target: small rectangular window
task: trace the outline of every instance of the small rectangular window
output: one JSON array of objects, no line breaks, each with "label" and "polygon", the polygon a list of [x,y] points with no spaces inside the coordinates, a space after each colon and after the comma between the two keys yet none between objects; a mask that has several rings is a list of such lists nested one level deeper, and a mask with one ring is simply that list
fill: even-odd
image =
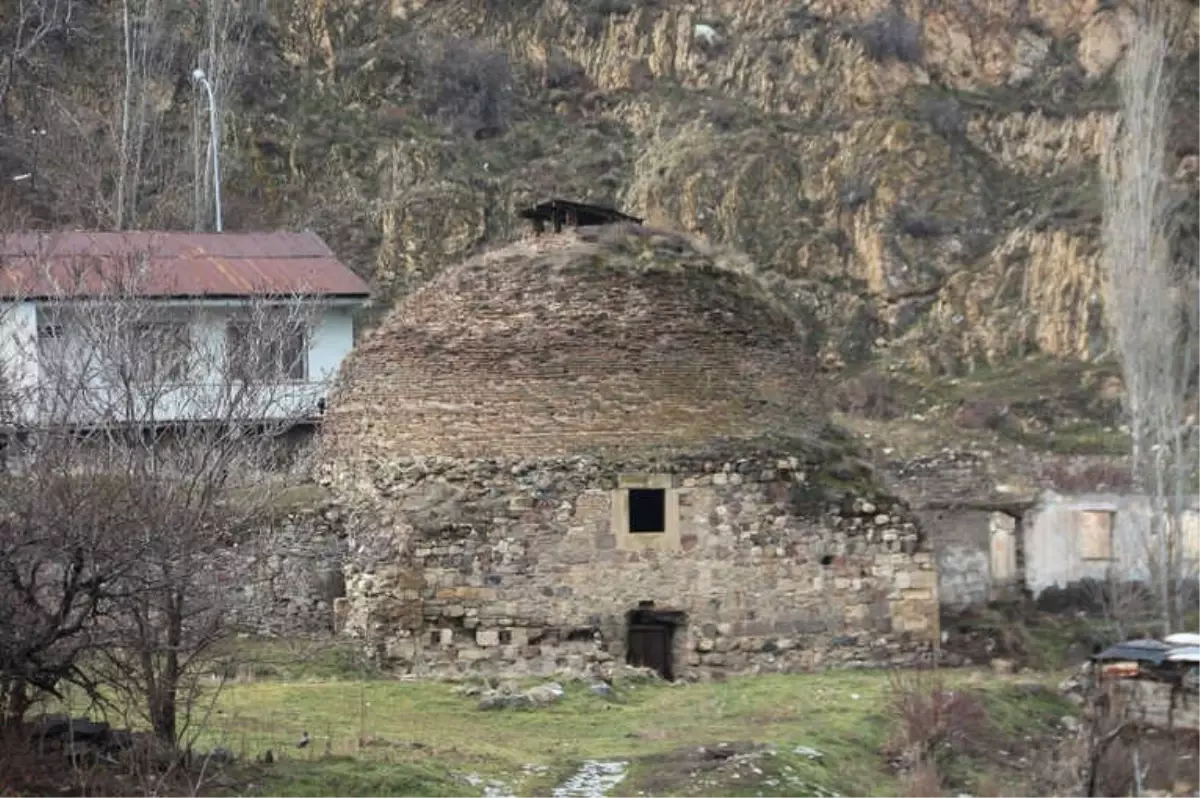
[{"label": "small rectangular window", "polygon": [[499,632],[499,643],[503,645],[507,645],[512,643],[512,631],[509,629],[501,629]]},{"label": "small rectangular window", "polygon": [[61,324],[43,324],[38,327],[37,345],[39,362],[44,372],[54,371],[61,368],[65,361],[65,354],[64,331]]},{"label": "small rectangular window", "polygon": [[189,331],[187,324],[166,322],[136,324],[134,328],[129,363],[134,381],[145,383],[168,382],[182,382],[186,376],[190,349]]},{"label": "small rectangular window", "polygon": [[307,362],[308,342],[307,330],[303,324],[282,323],[277,327],[266,325],[262,330],[245,321],[231,321],[227,328],[227,360],[230,377],[235,380],[272,382],[281,380],[304,381],[308,376]]},{"label": "small rectangular window", "polygon": [[646,489],[629,489],[628,494],[628,528],[630,533],[660,533],[665,532],[666,491],[662,489]]},{"label": "small rectangular window", "polygon": [[1112,559],[1112,542],[1113,512],[1104,510],[1097,511],[1083,511],[1079,513],[1080,555],[1084,560],[1103,561]]}]

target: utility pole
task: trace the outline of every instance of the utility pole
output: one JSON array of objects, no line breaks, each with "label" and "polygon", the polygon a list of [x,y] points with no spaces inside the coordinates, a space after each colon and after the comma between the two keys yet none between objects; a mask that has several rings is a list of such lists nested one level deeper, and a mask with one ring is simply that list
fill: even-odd
[{"label": "utility pole", "polygon": [[215,222],[216,232],[223,232],[222,221],[219,154],[220,145],[217,112],[213,89],[203,70],[197,67],[192,73],[193,81],[202,85],[206,91],[209,102],[210,130],[211,145],[213,149],[213,177],[215,212]]}]

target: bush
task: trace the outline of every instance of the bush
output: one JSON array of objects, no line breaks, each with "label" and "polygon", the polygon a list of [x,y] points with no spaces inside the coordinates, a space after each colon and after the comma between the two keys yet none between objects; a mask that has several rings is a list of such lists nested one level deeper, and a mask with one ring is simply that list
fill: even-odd
[{"label": "bush", "polygon": [[838,406],[840,410],[854,416],[871,419],[886,420],[899,416],[898,400],[890,377],[872,368],[846,381],[842,384],[838,393]]},{"label": "bush", "polygon": [[423,106],[425,112],[450,124],[452,128],[479,138],[497,135],[507,129],[511,113],[513,76],[507,55],[483,43],[471,40],[452,39],[443,43],[426,67],[427,82],[433,89]]},{"label": "bush", "polygon": [[977,756],[989,750],[997,737],[996,729],[988,714],[988,707],[978,692],[947,689],[941,677],[916,672],[895,674],[892,680],[892,711],[894,730],[888,744],[889,753],[916,764],[924,762],[936,763],[957,756]]},{"label": "bush", "polygon": [[878,62],[895,59],[903,63],[919,63],[923,57],[922,37],[923,33],[921,25],[910,19],[902,9],[895,7],[879,11],[869,20],[858,28],[855,36],[862,45],[869,57]]},{"label": "bush", "polygon": [[951,141],[956,141],[965,138],[967,130],[967,120],[961,104],[954,97],[929,97],[921,104],[921,114],[924,119],[939,136]]},{"label": "bush", "polygon": [[896,229],[905,235],[919,239],[927,239],[941,236],[945,232],[941,223],[933,217],[909,210],[899,210],[895,215],[893,221]]},{"label": "bush", "polygon": [[984,397],[963,400],[954,415],[953,421],[957,426],[967,429],[980,429],[999,430],[1004,427],[1009,418],[1009,409],[1008,405],[998,400]]}]

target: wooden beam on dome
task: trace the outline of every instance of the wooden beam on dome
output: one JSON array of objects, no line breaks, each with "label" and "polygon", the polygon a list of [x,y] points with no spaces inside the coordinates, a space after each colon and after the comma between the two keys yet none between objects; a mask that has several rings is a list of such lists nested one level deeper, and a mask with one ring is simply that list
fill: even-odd
[{"label": "wooden beam on dome", "polygon": [[641,225],[643,219],[631,216],[612,208],[560,199],[551,199],[521,211],[520,216],[533,222],[535,233],[540,235],[545,229],[547,223],[553,224],[555,233],[560,233],[565,226],[575,227],[594,226],[627,222]]}]

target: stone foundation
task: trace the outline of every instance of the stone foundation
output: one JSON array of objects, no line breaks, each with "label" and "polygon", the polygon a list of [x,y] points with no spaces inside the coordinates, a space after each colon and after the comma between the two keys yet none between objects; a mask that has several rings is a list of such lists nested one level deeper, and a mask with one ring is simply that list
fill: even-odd
[{"label": "stone foundation", "polygon": [[[625,661],[629,613],[641,608],[675,612],[678,623],[671,645],[674,675],[689,678],[712,672],[786,671],[830,665],[892,665],[923,658],[938,640],[937,579],[934,560],[913,516],[901,502],[873,491],[861,466],[841,466],[834,474],[796,456],[746,447],[755,454],[721,459],[701,455],[614,460],[583,457],[530,460],[399,459],[355,484],[359,509],[349,527],[346,597],[337,601],[338,628],[365,641],[392,668],[422,674],[492,671],[542,674]],[[660,534],[630,532],[621,525],[626,491],[644,486],[665,489],[667,520]]]}]

